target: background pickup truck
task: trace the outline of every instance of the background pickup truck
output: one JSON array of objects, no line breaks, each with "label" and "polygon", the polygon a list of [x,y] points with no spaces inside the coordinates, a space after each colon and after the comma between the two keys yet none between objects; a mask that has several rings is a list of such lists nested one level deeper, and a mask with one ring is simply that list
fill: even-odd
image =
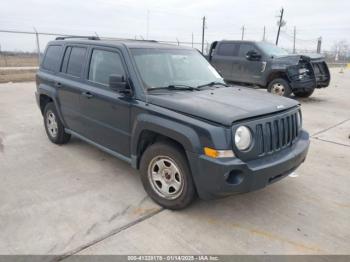
[{"label": "background pickup truck", "polygon": [[241,41],[216,41],[212,43],[207,59],[219,72],[227,82],[235,82],[248,84],[262,87],[267,89],[271,93],[284,96],[290,96],[293,92],[296,97],[308,97],[313,93],[315,88],[320,88],[327,87],[330,82],[330,75],[328,67],[323,56],[316,54],[301,55],[291,54],[280,48],[272,44],[265,42]]}]

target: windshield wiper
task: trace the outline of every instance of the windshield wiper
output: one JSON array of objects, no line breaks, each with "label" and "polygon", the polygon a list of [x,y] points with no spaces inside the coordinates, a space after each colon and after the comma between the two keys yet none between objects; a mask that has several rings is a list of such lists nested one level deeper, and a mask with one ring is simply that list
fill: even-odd
[{"label": "windshield wiper", "polygon": [[210,87],[217,85],[219,85],[223,86],[228,87],[228,85],[224,83],[220,82],[216,82],[215,81],[205,84],[197,86],[198,89],[209,86]]},{"label": "windshield wiper", "polygon": [[147,90],[149,91],[165,89],[172,90],[188,90],[192,91],[196,89],[198,88],[196,88],[191,86],[185,85],[179,85],[175,84],[177,85],[171,85],[159,87],[148,88]]}]

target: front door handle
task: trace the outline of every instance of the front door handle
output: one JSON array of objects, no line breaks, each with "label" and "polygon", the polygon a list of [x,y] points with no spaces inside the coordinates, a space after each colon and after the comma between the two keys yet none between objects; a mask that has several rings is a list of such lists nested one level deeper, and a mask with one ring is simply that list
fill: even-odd
[{"label": "front door handle", "polygon": [[59,82],[55,82],[55,86],[58,88],[62,87],[62,84]]},{"label": "front door handle", "polygon": [[93,95],[89,92],[83,92],[82,95],[87,98],[89,99],[93,97]]}]

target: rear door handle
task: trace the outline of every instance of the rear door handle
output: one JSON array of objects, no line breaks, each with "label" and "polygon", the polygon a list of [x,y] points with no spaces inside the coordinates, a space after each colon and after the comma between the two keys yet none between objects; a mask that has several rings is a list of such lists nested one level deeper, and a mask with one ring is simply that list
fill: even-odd
[{"label": "rear door handle", "polygon": [[82,95],[87,98],[89,99],[93,97],[93,95],[89,92],[83,92]]}]

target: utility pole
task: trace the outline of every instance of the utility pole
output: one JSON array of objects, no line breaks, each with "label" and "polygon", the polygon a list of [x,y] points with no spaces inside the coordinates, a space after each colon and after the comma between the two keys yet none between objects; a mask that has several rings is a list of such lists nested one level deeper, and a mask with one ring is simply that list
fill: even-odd
[{"label": "utility pole", "polygon": [[262,41],[265,41],[266,32],[266,28],[264,25],[263,32],[263,36]]},{"label": "utility pole", "polygon": [[244,24],[241,29],[242,31],[242,35],[241,40],[244,40],[245,26]]},{"label": "utility pole", "polygon": [[193,49],[194,37],[193,32],[192,33],[191,45]]},{"label": "utility pole", "polygon": [[322,39],[322,37],[320,37],[318,38],[317,47],[317,53],[321,53]]},{"label": "utility pole", "polygon": [[205,31],[206,22],[206,18],[205,15],[202,19],[202,47],[201,49],[203,55],[205,53],[203,53],[204,51],[204,47]]},{"label": "utility pole", "polygon": [[36,37],[36,44],[38,56],[38,65],[40,65],[40,48],[39,35],[35,27],[32,29],[34,29]]},{"label": "utility pole", "polygon": [[296,28],[294,25],[293,38],[293,54],[297,53],[296,52]]},{"label": "utility pole", "polygon": [[283,20],[284,9],[282,8],[280,12],[280,15],[278,16],[280,19],[278,23],[278,31],[276,41],[276,45],[278,45],[279,38],[280,32],[280,30],[283,25],[282,26]]},{"label": "utility pole", "polygon": [[150,14],[150,12],[151,11],[147,10],[147,24],[146,35],[146,39],[149,40],[149,22],[150,16],[149,18]]}]

